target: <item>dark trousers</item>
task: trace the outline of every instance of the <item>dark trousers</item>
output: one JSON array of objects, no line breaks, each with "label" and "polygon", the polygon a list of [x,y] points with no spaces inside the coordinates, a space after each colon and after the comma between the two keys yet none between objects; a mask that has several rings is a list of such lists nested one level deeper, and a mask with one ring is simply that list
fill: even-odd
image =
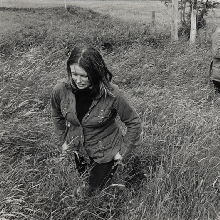
[{"label": "dark trousers", "polygon": [[101,163],[103,164],[96,163],[91,157],[90,160],[90,164],[86,163],[83,157],[77,156],[79,155],[74,154],[75,158],[76,168],[81,176],[86,172],[88,171],[89,173],[88,182],[90,187],[95,190],[95,189],[102,188],[111,180],[117,168],[117,165],[115,165],[115,161],[113,160],[107,163]]},{"label": "dark trousers", "polygon": [[220,93],[220,82],[216,81],[213,80],[214,88],[216,93]]}]

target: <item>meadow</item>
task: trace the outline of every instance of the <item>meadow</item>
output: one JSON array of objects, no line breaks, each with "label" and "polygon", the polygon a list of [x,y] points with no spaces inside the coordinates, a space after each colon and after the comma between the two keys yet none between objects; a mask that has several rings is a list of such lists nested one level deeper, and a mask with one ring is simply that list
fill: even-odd
[{"label": "meadow", "polygon": [[[117,2],[100,2],[95,5],[88,2],[76,2],[65,11],[64,7],[51,1],[36,1],[35,6],[29,1],[2,1],[0,7],[0,93],[1,112],[0,141],[0,219],[43,220],[85,219],[157,220],[166,219],[193,220],[197,219],[208,220],[220,219],[220,128],[219,123],[220,97],[209,80],[209,67],[211,59],[211,35],[220,22],[219,8],[208,13],[206,27],[199,30],[195,45],[190,45],[186,37],[182,36],[178,42],[171,42],[169,28],[169,9],[164,8],[162,2],[129,2],[126,9],[124,4]],[[77,44],[93,45],[100,50],[109,68],[114,75],[113,82],[125,91],[125,94],[136,109],[142,119],[143,139],[135,154],[124,167],[119,167],[112,183],[126,185],[126,187],[114,186],[107,187],[92,198],[75,197],[75,188],[84,181],[76,174],[71,156],[59,163],[60,145],[54,133],[50,112],[50,97],[52,89],[58,80],[66,76],[66,61],[69,51]],[[156,20],[156,27],[152,26],[150,19],[143,18],[144,14],[135,12],[151,11],[153,7],[164,14],[161,19]],[[101,50],[103,43],[112,44],[113,51]]]}]

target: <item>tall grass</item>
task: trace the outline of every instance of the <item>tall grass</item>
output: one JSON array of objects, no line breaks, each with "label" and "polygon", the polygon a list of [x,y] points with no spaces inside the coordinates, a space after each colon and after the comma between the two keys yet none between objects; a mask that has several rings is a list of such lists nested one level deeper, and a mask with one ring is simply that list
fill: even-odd
[{"label": "tall grass", "polygon": [[[210,35],[216,27],[215,23],[210,22],[207,27],[199,32],[195,46],[189,46],[186,38],[174,43],[170,42],[168,32],[151,32],[150,27],[141,25],[132,26],[128,23],[89,10],[76,7],[70,7],[67,13],[63,8],[45,9],[31,9],[27,12],[22,9],[18,10],[18,20],[25,13],[29,15],[22,28],[12,34],[6,34],[0,39],[1,57],[1,89],[0,95],[2,111],[0,115],[2,122],[0,126],[0,171],[0,219],[121,219],[218,219],[220,210],[219,203],[219,111],[220,105],[219,94],[215,93],[208,79],[208,68],[211,57],[210,49],[211,43]],[[77,175],[71,155],[63,161],[58,161],[60,144],[53,133],[53,127],[50,116],[50,97],[51,91],[57,80],[66,76],[65,63],[69,50],[79,43],[93,45],[100,49],[104,42],[110,43],[113,48],[112,52],[106,49],[102,51],[103,56],[114,76],[114,82],[124,89],[126,95],[130,101],[134,105],[141,117],[144,133],[142,143],[137,150],[136,154],[127,163],[125,167],[119,167],[112,183],[122,184],[127,187],[109,186],[91,198],[76,196],[76,189],[85,180]],[[38,21],[31,20],[32,15],[39,17]],[[10,9],[2,8],[3,12]]]}]

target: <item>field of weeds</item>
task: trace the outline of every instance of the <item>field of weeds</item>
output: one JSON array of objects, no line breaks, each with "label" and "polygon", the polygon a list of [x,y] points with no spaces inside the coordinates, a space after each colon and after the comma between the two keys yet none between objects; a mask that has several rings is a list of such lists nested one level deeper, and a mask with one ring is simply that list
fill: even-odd
[{"label": "field of weeds", "polygon": [[[215,12],[210,13],[206,28],[199,31],[196,44],[191,47],[185,38],[171,44],[169,31],[152,30],[151,25],[133,24],[129,22],[78,6],[70,6],[66,12],[63,7],[48,8],[0,8],[0,13],[6,19],[1,25],[5,28],[0,37],[0,100],[1,104],[0,145],[0,220],[22,219],[34,220],[95,219],[147,220],[176,219],[220,219],[220,158],[220,116],[220,98],[209,81],[208,70],[211,58],[211,35],[219,22],[219,14]],[[50,97],[52,89],[57,80],[66,76],[65,64],[69,51],[77,44],[92,45],[100,49],[104,43],[112,44],[112,50],[105,49],[101,51],[109,68],[114,75],[114,82],[124,89],[126,95],[137,110],[142,120],[144,134],[141,146],[125,167],[120,167],[114,178],[114,184],[125,184],[127,187],[110,186],[90,198],[75,197],[75,188],[84,181],[77,176],[71,156],[64,161],[59,162],[60,146],[54,134],[50,113]],[[7,20],[11,25],[6,25]]]},{"label": "field of weeds", "polygon": [[[158,28],[166,29],[168,24],[170,24],[171,16],[171,8],[166,6],[160,1],[101,1],[92,0],[88,1],[83,1],[67,0],[66,3],[67,6],[75,6],[82,7],[86,9],[91,9],[96,12],[115,17],[119,19],[128,21],[131,23],[138,23],[147,24],[151,23],[152,19],[152,11],[155,11],[156,15],[155,17],[155,21],[160,27]],[[2,0],[0,3],[0,7],[20,7],[24,8],[30,7],[28,8],[45,7],[64,7],[64,0],[46,0],[48,1],[39,0],[34,2],[30,0]]]}]

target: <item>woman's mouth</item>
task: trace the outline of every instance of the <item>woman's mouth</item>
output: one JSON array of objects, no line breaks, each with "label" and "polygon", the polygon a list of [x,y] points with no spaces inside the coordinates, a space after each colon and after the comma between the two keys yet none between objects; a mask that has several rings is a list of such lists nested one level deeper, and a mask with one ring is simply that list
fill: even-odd
[{"label": "woman's mouth", "polygon": [[77,84],[78,87],[84,87],[86,85],[82,84]]}]

